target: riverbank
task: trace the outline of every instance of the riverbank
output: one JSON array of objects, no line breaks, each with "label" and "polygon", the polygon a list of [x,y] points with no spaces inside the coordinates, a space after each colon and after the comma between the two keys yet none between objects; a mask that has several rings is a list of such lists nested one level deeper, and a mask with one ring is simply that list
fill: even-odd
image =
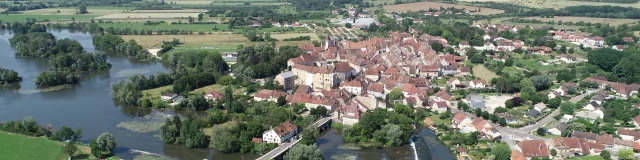
[{"label": "riverbank", "polygon": [[[61,142],[49,140],[44,137],[31,137],[23,135],[12,133],[4,132],[0,131],[0,153],[0,159],[45,159],[66,160],[70,157],[62,152],[63,143]],[[83,145],[77,145],[78,149],[74,157],[74,158],[85,159],[97,159],[90,154],[90,147]]]}]

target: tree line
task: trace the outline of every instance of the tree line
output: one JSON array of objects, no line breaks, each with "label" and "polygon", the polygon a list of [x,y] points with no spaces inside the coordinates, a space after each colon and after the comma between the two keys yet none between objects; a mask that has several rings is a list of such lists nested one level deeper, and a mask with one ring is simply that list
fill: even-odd
[{"label": "tree line", "polygon": [[10,83],[18,82],[22,81],[22,77],[20,77],[16,71],[10,69],[0,68],[0,86]]},{"label": "tree line", "polygon": [[141,46],[134,40],[125,41],[119,36],[108,34],[103,34],[93,35],[93,43],[96,49],[108,52],[114,52],[124,54],[130,57],[136,58],[144,60],[154,58],[153,55],[149,53]]},{"label": "tree line", "polygon": [[151,75],[147,78],[146,76],[140,75],[135,75],[130,77],[128,81],[121,81],[111,86],[112,88],[112,95],[115,101],[122,104],[131,105],[139,105],[138,100],[143,97],[142,90],[150,89],[172,84],[174,79],[172,75],[168,73],[158,73],[155,75]]},{"label": "tree line", "polygon": [[273,47],[265,45],[260,45],[256,46],[247,46],[242,49],[238,50],[238,55],[237,62],[233,67],[233,72],[235,76],[244,79],[253,79],[269,77],[276,75],[287,67],[287,61],[291,58],[297,57],[303,53],[297,46],[281,46],[277,52],[277,54]]}]

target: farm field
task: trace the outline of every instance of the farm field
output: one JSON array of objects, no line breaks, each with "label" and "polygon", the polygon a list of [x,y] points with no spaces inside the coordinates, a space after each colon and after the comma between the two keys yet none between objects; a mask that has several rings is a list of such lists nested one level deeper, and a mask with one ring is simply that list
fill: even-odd
[{"label": "farm field", "polygon": [[530,23],[524,23],[506,22],[496,22],[496,24],[506,24],[511,25],[532,26],[536,26],[541,27],[546,26],[553,27],[555,29],[577,29],[582,28],[582,26],[578,26],[560,25],[550,25],[546,24]]},{"label": "farm field", "polygon": [[640,20],[630,19],[624,19],[604,18],[600,18],[582,17],[562,16],[554,16],[554,18],[550,18],[530,17],[526,17],[522,19],[532,19],[544,21],[552,21],[559,22],[557,21],[567,22],[571,22],[575,23],[581,21],[585,22],[586,24],[587,22],[596,23],[609,24],[613,26],[619,26],[617,25],[632,23],[640,21]]},{"label": "farm field", "polygon": [[616,6],[631,7],[640,8],[640,3],[624,4],[626,3],[618,3],[596,2],[575,1],[569,0],[557,0],[553,1],[535,0],[460,0],[467,2],[497,2],[506,3],[524,6],[535,8],[557,8],[555,9],[563,8],[571,6],[576,6],[585,5],[598,6],[607,5]]},{"label": "farm field", "polygon": [[199,13],[187,12],[166,12],[158,13],[150,12],[138,13],[134,13],[128,12],[130,13],[122,13],[112,14],[96,17],[96,19],[113,19],[134,18],[152,18],[156,19],[169,18],[188,18],[189,16],[197,18]]},{"label": "farm field", "polygon": [[97,17],[97,15],[36,15],[16,14],[3,15],[5,14],[1,15],[0,16],[0,20],[4,22],[13,22],[15,21],[22,22],[26,21],[27,18],[34,18],[37,20],[48,20],[52,22],[61,21],[71,21],[72,19],[81,20],[89,20],[92,18]]},{"label": "farm field", "polygon": [[[140,30],[141,29],[150,29],[154,30],[159,29],[181,29],[192,30],[196,32],[200,30],[207,32],[211,31],[212,32],[229,32],[228,24],[167,24],[167,23],[155,25],[145,25],[141,22],[137,23],[100,23],[99,25],[104,28],[114,27],[115,28],[128,28]],[[271,28],[261,28],[256,31],[260,32],[274,32],[289,31],[287,27],[273,27]],[[308,31],[308,29],[304,27],[295,27],[293,31]],[[233,29],[233,33],[239,33],[243,32],[243,29]],[[214,25],[218,29],[214,31]],[[185,22],[188,20],[180,20]]]},{"label": "farm field", "polygon": [[61,150],[62,144],[59,142],[52,141],[45,138],[29,137],[22,135],[4,132],[0,132],[0,151],[0,155],[2,155],[2,159],[46,159],[65,160],[69,157],[62,153]]},{"label": "farm field", "polygon": [[[211,34],[209,35],[122,35],[124,40],[130,40],[132,39],[145,48],[150,48],[159,47],[159,45],[163,40],[168,41],[172,40],[174,38],[180,39],[181,44],[171,51],[192,50],[196,49],[201,50],[211,50],[224,52],[235,51],[238,45],[246,45],[269,44],[271,42],[249,42],[244,36],[237,34]],[[296,45],[313,43],[310,39],[309,41],[276,41],[276,47],[284,45]],[[286,34],[272,34],[273,38],[280,37],[296,37],[303,34],[297,33],[288,33]],[[317,39],[317,36],[312,36],[312,40]]]},{"label": "farm field", "polygon": [[[478,7],[472,6],[468,6],[452,4],[443,3],[431,2],[419,2],[415,3],[399,4],[394,5],[390,5],[384,6],[384,10],[387,12],[394,12],[403,13],[408,11],[412,11],[427,10],[430,8],[439,9],[440,7],[449,8],[447,7],[462,8],[466,8],[473,11],[473,10],[477,10]],[[481,8],[481,12],[476,12],[471,14],[475,14],[484,15],[497,14],[504,13],[504,10],[493,9],[489,8]]]},{"label": "farm field", "polygon": [[271,34],[271,37],[279,40],[283,40],[289,38],[293,38],[303,36],[309,36],[311,41],[316,40],[320,40],[318,36],[316,34],[312,33],[286,33],[284,34]]}]

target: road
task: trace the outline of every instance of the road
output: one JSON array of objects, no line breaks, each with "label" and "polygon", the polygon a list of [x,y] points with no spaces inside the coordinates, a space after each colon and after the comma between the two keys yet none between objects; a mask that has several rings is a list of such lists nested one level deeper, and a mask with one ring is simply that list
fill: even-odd
[{"label": "road", "polygon": [[[299,134],[302,132],[299,132],[297,137],[299,138],[289,142],[282,143],[276,148],[266,154],[265,154],[258,158],[258,160],[266,160],[273,159],[278,156],[281,155],[289,149],[294,145],[298,143],[302,138],[302,134]],[[330,117],[325,117],[313,123],[315,124],[311,125],[314,126],[317,128],[322,125],[323,125],[329,121],[331,120],[332,116],[328,116]],[[297,136],[292,136],[295,137]]]},{"label": "road", "polygon": [[302,138],[302,135],[299,136],[301,137],[294,141],[286,143],[283,143],[281,144],[276,148],[264,155],[257,159],[260,160],[265,160],[272,159],[282,154],[285,152],[294,145],[298,143]]},{"label": "road", "polygon": [[[521,138],[526,139],[524,138],[528,137],[533,140],[538,139],[545,139],[545,138],[532,135],[528,134],[549,123],[553,120],[553,117],[560,114],[560,109],[556,109],[551,113],[537,122],[536,124],[530,125],[525,126],[520,128],[516,128],[502,127],[496,124],[491,125],[496,128],[501,134],[502,138],[502,141],[506,142],[512,148],[515,144],[515,138]],[[588,95],[599,91],[600,89],[595,90],[590,90],[580,95],[573,97],[568,101],[575,103],[581,100]]]}]

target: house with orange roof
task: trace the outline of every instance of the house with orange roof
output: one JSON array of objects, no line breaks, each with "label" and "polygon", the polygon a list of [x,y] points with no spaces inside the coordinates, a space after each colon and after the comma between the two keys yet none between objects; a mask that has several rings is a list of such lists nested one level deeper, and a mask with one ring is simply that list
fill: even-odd
[{"label": "house with orange roof", "polygon": [[269,130],[264,132],[262,137],[262,141],[266,143],[281,143],[285,142],[291,138],[299,132],[297,131],[299,131],[297,126],[287,121]]},{"label": "house with orange roof", "polygon": [[253,95],[255,101],[262,101],[264,100],[273,102],[277,102],[277,99],[280,97],[286,97],[287,95],[287,93],[273,90],[262,90]]}]

